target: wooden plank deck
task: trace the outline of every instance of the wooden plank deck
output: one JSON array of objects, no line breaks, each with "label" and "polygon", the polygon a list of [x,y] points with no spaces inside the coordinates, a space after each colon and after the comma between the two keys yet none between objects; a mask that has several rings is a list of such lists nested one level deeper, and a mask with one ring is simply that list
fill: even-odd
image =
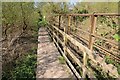
[{"label": "wooden plank deck", "polygon": [[39,44],[38,42],[37,58],[37,65],[36,76],[37,80],[39,78],[75,78],[73,74],[67,65],[68,64],[61,64],[59,58],[61,56],[56,47],[54,43],[54,41],[53,43],[50,39],[50,35],[49,37],[47,30],[46,32],[46,28],[40,28],[39,31],[38,35],[39,34],[38,40]]}]

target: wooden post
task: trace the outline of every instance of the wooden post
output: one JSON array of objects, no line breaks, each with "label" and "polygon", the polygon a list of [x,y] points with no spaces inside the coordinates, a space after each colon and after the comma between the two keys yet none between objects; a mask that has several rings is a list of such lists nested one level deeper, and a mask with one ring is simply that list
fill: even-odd
[{"label": "wooden post", "polygon": [[59,29],[61,25],[61,15],[59,15]]},{"label": "wooden post", "polygon": [[[89,48],[92,52],[93,50],[94,36],[93,38],[92,33],[94,35],[96,27],[97,16],[94,15],[94,14],[90,17],[91,19],[91,29],[90,33],[89,37],[90,35],[89,44]],[[85,69],[87,68],[84,68],[85,67],[87,67],[87,63],[88,57],[87,59],[87,54],[88,53],[84,52],[83,57],[83,77],[84,79],[86,77],[87,71]]]},{"label": "wooden post", "polygon": [[[68,26],[66,26],[64,27],[64,53],[66,54],[66,44],[67,44],[67,38],[66,38],[66,35],[67,33],[69,33],[70,29],[71,16],[68,16]],[[65,29],[68,28],[68,29]],[[66,33],[66,34],[65,34]]]},{"label": "wooden post", "polygon": [[66,38],[65,32],[66,34],[66,27],[68,26],[64,26],[64,36],[63,34],[64,40],[64,53],[66,56],[66,41],[67,43]]},{"label": "wooden post", "polygon": [[92,52],[93,50],[94,37],[92,35],[96,34],[95,33],[96,26],[97,16],[95,16],[94,13],[91,17],[91,30],[89,42],[89,48]]},{"label": "wooden post", "polygon": [[83,71],[82,78],[85,78],[87,73],[86,67],[87,65],[87,53],[85,52],[83,52],[83,65],[82,69]]},{"label": "wooden post", "polygon": [[[61,17],[61,15],[58,15],[58,20],[59,24],[58,28],[60,29]],[[59,38],[59,32],[57,30],[57,35]],[[57,38],[57,44],[59,42]]]},{"label": "wooden post", "polygon": [[70,34],[70,28],[71,20],[71,16],[68,16],[68,29],[67,33]]}]

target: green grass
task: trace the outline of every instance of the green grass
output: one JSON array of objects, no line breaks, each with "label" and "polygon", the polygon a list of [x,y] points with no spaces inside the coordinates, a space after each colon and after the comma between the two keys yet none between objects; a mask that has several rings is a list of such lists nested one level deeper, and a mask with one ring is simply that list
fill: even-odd
[{"label": "green grass", "polygon": [[106,57],[105,62],[109,64],[112,64],[116,66],[114,67],[117,67],[118,74],[120,75],[120,64],[109,58],[111,57],[107,56]]},{"label": "green grass", "polygon": [[63,64],[65,64],[65,60],[64,57],[60,56],[58,58],[60,63]]},{"label": "green grass", "polygon": [[33,50],[33,48],[31,52],[30,52],[26,55],[20,60],[16,60],[14,69],[11,71],[9,75],[7,74],[9,73],[4,73],[4,75],[2,79],[3,80],[17,80],[15,79],[20,80],[22,80],[28,78],[31,80],[35,80],[36,74],[35,75],[36,63],[36,59],[37,61],[36,57],[37,58],[35,53],[32,52],[36,52],[34,50],[37,50],[35,49]]}]

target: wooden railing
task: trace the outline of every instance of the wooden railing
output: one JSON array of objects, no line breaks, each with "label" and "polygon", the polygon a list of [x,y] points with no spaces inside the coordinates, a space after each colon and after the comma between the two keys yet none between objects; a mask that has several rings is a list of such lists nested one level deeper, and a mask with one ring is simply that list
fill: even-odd
[{"label": "wooden railing", "polygon": [[[48,23],[49,25],[49,27],[47,27],[50,35],[53,39],[53,40],[60,51],[68,64],[70,67],[72,71],[73,71],[77,78],[85,78],[86,76],[90,78],[96,78],[95,74],[96,74],[93,69],[94,68],[96,68],[96,70],[102,70],[102,72],[109,75],[115,78],[119,77],[119,75],[117,71],[117,68],[111,64],[107,64],[104,59],[104,58],[98,55],[93,53],[93,46],[95,46],[99,49],[103,51],[106,54],[104,55],[109,55],[119,62],[120,62],[120,58],[118,57],[108,50],[98,45],[95,45],[94,42],[95,38],[98,38],[107,41],[107,42],[115,44],[117,47],[118,45],[118,43],[113,42],[109,40],[99,36],[95,34],[96,25],[97,17],[100,16],[120,16],[120,14],[112,13],[106,14],[108,13],[96,13],[94,14],[62,14],[56,15],[54,16],[58,16],[58,21],[55,22],[55,24],[50,22]],[[73,17],[74,16],[85,16],[90,17],[91,21],[91,28],[90,32],[87,32],[77,28],[74,29],[80,30],[79,31],[87,33],[89,35],[88,46],[86,46],[84,45],[74,38],[74,36],[70,34],[71,21],[71,17]],[[67,16],[68,21],[68,25],[65,24],[63,27],[65,29],[63,30],[60,29],[62,18],[63,16]],[[82,55],[82,59],[79,59],[79,56],[74,55],[76,54],[73,50],[73,48],[70,48],[71,46],[67,44],[72,44],[76,50],[76,51],[80,52],[76,55]],[[76,64],[79,68],[78,70],[75,66]],[[60,39],[60,36],[62,36],[63,40]],[[78,49],[75,48],[77,47]],[[59,24],[56,24],[57,23]]]}]

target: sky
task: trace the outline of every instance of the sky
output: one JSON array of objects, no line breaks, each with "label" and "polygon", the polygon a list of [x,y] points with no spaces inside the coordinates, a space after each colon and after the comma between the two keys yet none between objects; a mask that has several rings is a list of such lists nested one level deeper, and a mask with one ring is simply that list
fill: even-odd
[{"label": "sky", "polygon": [[83,0],[70,0],[71,5],[72,4],[76,4],[76,2],[81,2]]},{"label": "sky", "polygon": [[[68,2],[70,2],[71,5],[73,5],[74,4],[75,6],[76,2],[81,2],[82,0],[66,0],[66,2],[68,1]],[[46,0],[34,0],[35,3],[35,7],[37,5],[36,2],[48,2]],[[62,2],[63,0],[60,1],[60,0],[48,0],[49,1],[57,2],[58,1],[58,2]],[[65,1],[65,0],[64,0]]]},{"label": "sky", "polygon": [[52,1],[55,2],[67,2],[68,1],[72,4],[73,3],[83,1],[81,0],[34,0],[35,2],[39,2],[37,1],[42,2]]}]

